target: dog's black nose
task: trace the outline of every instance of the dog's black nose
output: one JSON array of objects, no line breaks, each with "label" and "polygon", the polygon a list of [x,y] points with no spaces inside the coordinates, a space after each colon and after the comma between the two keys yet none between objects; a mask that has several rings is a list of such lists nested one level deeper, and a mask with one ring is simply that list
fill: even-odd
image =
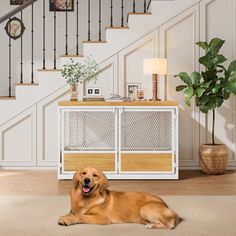
[{"label": "dog's black nose", "polygon": [[90,183],[90,179],[89,178],[85,178],[84,180],[84,184],[88,185]]}]

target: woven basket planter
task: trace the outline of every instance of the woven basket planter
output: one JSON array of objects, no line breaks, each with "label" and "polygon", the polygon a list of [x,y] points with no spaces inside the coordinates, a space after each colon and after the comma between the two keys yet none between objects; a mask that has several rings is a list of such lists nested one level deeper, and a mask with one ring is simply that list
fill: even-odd
[{"label": "woven basket planter", "polygon": [[199,154],[201,162],[202,169],[203,173],[208,174],[215,174],[215,175],[219,174],[223,174],[225,171],[228,158],[228,150],[226,146],[227,145],[221,144],[214,145],[208,144],[202,144],[200,147]]}]

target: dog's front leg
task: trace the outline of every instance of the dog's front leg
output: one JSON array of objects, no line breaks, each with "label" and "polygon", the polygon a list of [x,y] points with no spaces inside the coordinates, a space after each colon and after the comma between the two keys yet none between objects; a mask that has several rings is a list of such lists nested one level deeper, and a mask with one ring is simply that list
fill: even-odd
[{"label": "dog's front leg", "polygon": [[78,216],[80,223],[87,224],[99,224],[103,225],[110,224],[110,220],[105,216],[98,214],[94,215],[78,215]]},{"label": "dog's front leg", "polygon": [[86,215],[74,214],[70,213],[70,214],[60,217],[60,218],[57,224],[67,226],[75,224],[109,224],[110,222],[108,218],[104,216],[98,215]]}]

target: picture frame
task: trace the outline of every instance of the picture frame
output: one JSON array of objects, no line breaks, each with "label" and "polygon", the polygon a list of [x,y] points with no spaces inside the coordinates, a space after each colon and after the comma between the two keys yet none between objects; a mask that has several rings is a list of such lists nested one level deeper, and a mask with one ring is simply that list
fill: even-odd
[{"label": "picture frame", "polygon": [[145,98],[145,89],[139,88],[141,89],[135,89],[134,92],[134,99],[137,101],[143,101]]},{"label": "picture frame", "polygon": [[22,5],[25,1],[26,0],[10,0],[10,5]]},{"label": "picture frame", "polygon": [[102,92],[101,88],[86,88],[86,96],[99,96],[103,93]]},{"label": "picture frame", "polygon": [[7,21],[7,23],[5,27],[6,32],[9,37],[15,40],[19,38],[23,35],[25,28],[24,24],[23,23],[19,18],[15,17],[11,18],[11,19]]},{"label": "picture frame", "polygon": [[21,5],[30,0],[10,0],[10,5]]},{"label": "picture frame", "polygon": [[[50,12],[54,12],[55,11],[59,12],[63,12],[67,11],[70,12],[74,11],[74,0],[49,0],[49,8]],[[67,3],[67,10],[66,7],[66,1]]]},{"label": "picture frame", "polygon": [[134,98],[134,90],[136,89],[140,89],[141,87],[141,83],[127,83],[126,86],[126,96],[132,99]]}]

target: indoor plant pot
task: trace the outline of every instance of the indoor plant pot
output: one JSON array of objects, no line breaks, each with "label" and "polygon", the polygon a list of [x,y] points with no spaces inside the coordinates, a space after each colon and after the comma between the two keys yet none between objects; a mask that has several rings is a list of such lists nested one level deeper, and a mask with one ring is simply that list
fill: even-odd
[{"label": "indoor plant pot", "polygon": [[197,45],[205,51],[205,55],[199,58],[199,63],[205,67],[205,71],[201,71],[201,73],[195,71],[189,75],[189,74],[184,71],[175,76],[178,77],[184,82],[184,85],[180,85],[176,87],[176,91],[183,91],[186,105],[190,106],[191,99],[194,98],[197,107],[199,107],[200,111],[204,113],[208,113],[212,111],[212,144],[201,144],[199,151],[199,155],[203,172],[209,174],[220,174],[224,173],[226,167],[228,156],[228,151],[226,145],[222,144],[217,144],[215,141],[215,129],[216,109],[220,107],[225,100],[229,99],[231,94],[236,94],[236,60],[230,63],[230,64],[227,70],[223,64],[227,59],[221,54],[219,52],[225,41],[218,38],[214,38],[209,42],[198,42]]},{"label": "indoor plant pot", "polygon": [[223,174],[225,171],[228,158],[228,150],[225,144],[214,144],[216,145],[208,144],[201,144],[199,150],[199,156],[201,161],[201,165],[203,173],[208,174]]}]

